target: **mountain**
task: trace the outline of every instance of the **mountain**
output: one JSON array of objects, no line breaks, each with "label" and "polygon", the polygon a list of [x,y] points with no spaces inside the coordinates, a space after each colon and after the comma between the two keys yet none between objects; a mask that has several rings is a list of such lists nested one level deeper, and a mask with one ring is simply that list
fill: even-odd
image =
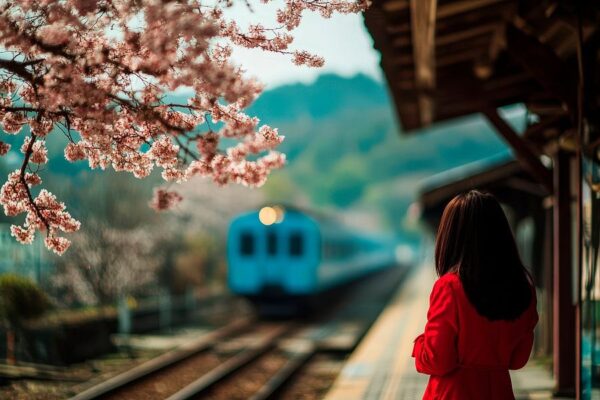
[{"label": "mountain", "polygon": [[382,85],[365,75],[359,74],[349,78],[345,78],[332,74],[326,74],[318,77],[314,83],[310,84],[299,83],[277,87],[262,94],[249,110],[250,114],[258,116],[269,122],[299,120],[306,118],[319,119],[326,118],[345,110],[386,106],[389,102],[386,90]]},{"label": "mountain", "polygon": [[346,78],[335,75],[323,75],[311,84],[297,84],[282,86],[264,93],[250,109],[250,114],[259,116],[262,122],[276,126],[286,138],[280,149],[287,154],[289,162],[285,169],[274,173],[264,189],[272,199],[287,202],[307,198],[309,205],[316,207],[348,208],[366,210],[379,214],[384,224],[393,229],[401,229],[402,219],[406,209],[415,198],[421,178],[504,151],[506,147],[479,116],[469,117],[440,124],[417,134],[402,135],[384,84],[363,75]]}]

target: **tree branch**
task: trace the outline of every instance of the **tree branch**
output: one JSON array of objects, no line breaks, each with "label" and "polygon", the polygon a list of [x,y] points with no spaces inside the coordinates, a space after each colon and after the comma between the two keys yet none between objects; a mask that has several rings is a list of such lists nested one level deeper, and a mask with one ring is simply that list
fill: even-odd
[{"label": "tree branch", "polygon": [[36,135],[32,133],[31,135],[31,139],[25,152],[25,156],[20,170],[20,182],[24,187],[30,204],[33,208],[35,212],[38,217],[42,222],[46,228],[48,235],[50,232],[50,225],[46,218],[42,214],[40,209],[35,202],[32,195],[29,187],[25,178],[26,172],[29,162],[30,157],[33,152],[33,146],[36,140]]},{"label": "tree branch", "polygon": [[25,63],[12,60],[0,59],[0,68],[4,69],[15,74],[28,81],[34,84],[39,82],[39,78],[36,78],[31,72],[27,70],[28,63]]}]

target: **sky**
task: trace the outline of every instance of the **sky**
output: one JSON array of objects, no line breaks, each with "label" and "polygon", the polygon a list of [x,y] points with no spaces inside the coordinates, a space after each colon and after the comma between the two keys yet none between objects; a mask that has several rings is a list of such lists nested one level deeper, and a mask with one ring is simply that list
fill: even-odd
[{"label": "sky", "polygon": [[[305,11],[303,20],[299,28],[292,32],[295,38],[292,49],[307,50],[325,58],[325,65],[321,68],[312,68],[294,65],[288,57],[278,54],[270,54],[254,49],[236,49],[233,54],[234,60],[242,65],[249,75],[258,78],[269,89],[284,84],[298,82],[310,83],[319,75],[325,73],[335,73],[345,76],[363,73],[381,81],[381,74],[379,66],[379,54],[372,46],[372,40],[365,27],[362,15],[345,15],[335,14],[328,20],[315,13]],[[261,22],[265,27],[276,27],[275,10],[283,5],[283,1],[274,1],[266,5],[253,2],[253,12],[250,12],[243,2],[239,2],[225,13],[234,19],[242,28],[251,23]]]}]

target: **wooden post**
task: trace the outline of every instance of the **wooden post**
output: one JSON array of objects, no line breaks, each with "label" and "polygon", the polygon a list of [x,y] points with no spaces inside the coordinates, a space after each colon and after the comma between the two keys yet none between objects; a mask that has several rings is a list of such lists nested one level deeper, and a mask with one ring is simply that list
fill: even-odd
[{"label": "wooden post", "polygon": [[553,283],[554,279],[553,274],[553,239],[553,208],[549,208],[545,210],[545,214],[544,247],[544,265],[545,269],[544,280],[544,284],[546,291],[543,306],[545,311],[546,317],[543,328],[548,338],[544,344],[544,354],[550,357],[553,353],[553,330],[554,322],[553,301],[554,287]]},{"label": "wooden post", "polygon": [[514,150],[518,159],[523,165],[553,196],[553,286],[552,290],[553,310],[552,317],[554,376],[556,381],[555,394],[560,395],[573,395],[575,390],[576,367],[576,348],[575,344],[576,332],[575,306],[572,288],[573,283],[572,274],[573,263],[571,195],[571,180],[570,155],[560,148],[556,153],[553,172],[549,171],[539,160],[535,152],[524,139],[519,136],[498,114],[496,110],[486,110],[484,113],[489,121]]},{"label": "wooden post", "polygon": [[10,326],[6,331],[6,347],[7,345],[6,354],[6,358],[7,364],[12,365],[16,365],[15,346],[16,341],[15,338],[16,337],[15,330]]},{"label": "wooden post", "polygon": [[127,296],[121,295],[118,300],[118,304],[117,308],[118,312],[118,332],[124,336],[128,337],[131,332],[132,324],[132,320],[131,311],[127,300]]},{"label": "wooden post", "polygon": [[161,330],[170,329],[172,325],[172,299],[170,291],[167,289],[163,289],[159,295],[159,324]]},{"label": "wooden post", "polygon": [[559,396],[570,396],[574,394],[575,386],[576,355],[575,336],[576,332],[575,307],[573,300],[572,283],[572,250],[571,186],[570,155],[564,151],[559,149],[555,155],[554,176],[554,186],[556,190],[554,196],[554,250],[553,275],[554,279],[553,302],[553,351],[554,377],[556,382],[555,394]]}]

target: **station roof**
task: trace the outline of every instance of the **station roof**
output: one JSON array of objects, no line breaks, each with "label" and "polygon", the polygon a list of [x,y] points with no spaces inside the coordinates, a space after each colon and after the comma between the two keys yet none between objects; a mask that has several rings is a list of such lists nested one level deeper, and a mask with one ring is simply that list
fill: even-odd
[{"label": "station roof", "polygon": [[[373,4],[365,13],[365,23],[374,40],[374,47],[381,52],[381,63],[404,133],[421,128],[435,122],[519,102],[525,103],[529,110],[540,116],[540,122],[545,124],[547,117],[557,121],[567,116],[567,109],[576,103],[576,57],[578,40],[577,31],[572,19],[560,0],[373,0]],[[584,20],[583,37],[587,40],[597,36],[596,14],[591,14],[591,20]]]},{"label": "station roof", "polygon": [[[426,199],[428,203],[434,203],[440,197],[446,198],[445,191],[449,186],[452,186],[451,194],[476,187],[481,183],[486,183],[490,180],[485,174],[490,171],[495,172],[497,176],[506,176],[521,170],[512,153],[508,151],[503,151],[492,156],[456,167],[431,176],[422,181],[420,187],[420,192],[427,195]],[[457,185],[462,186],[462,188],[456,187]]]},{"label": "station roof", "polygon": [[508,205],[521,216],[528,215],[528,199],[534,198],[541,199],[546,195],[544,191],[523,168],[510,151],[505,151],[492,156],[445,171],[427,178],[421,183],[419,191],[419,202],[422,210],[422,214],[432,227],[436,227],[444,208],[450,199],[459,193],[474,189],[490,191],[501,201]]}]

